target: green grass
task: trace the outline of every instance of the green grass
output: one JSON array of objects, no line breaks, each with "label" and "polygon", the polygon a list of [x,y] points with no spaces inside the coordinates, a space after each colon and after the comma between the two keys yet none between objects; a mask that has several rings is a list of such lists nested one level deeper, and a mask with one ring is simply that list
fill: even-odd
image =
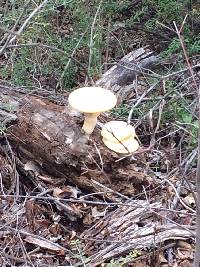
[{"label": "green grass", "polygon": [[[20,38],[20,43],[36,43],[38,42],[62,49],[66,54],[66,56],[59,53],[48,50],[37,48],[21,48],[10,53],[13,62],[12,69],[9,61],[0,69],[0,74],[1,78],[6,79],[10,78],[12,82],[18,85],[37,85],[36,80],[42,78],[44,79],[53,76],[56,81],[59,81],[65,67],[72,53],[80,39],[82,39],[75,55],[87,67],[86,63],[87,63],[89,55],[90,37],[90,29],[96,7],[94,4],[91,11],[82,1],[52,1],[31,23],[27,29]],[[92,48],[91,69],[89,70],[92,76],[100,72],[100,48],[102,44],[100,27],[97,25],[94,30]],[[72,63],[63,77],[63,81],[64,87],[69,88],[73,87],[76,83],[74,81],[76,76],[80,70],[78,65]],[[13,24],[23,9],[14,5],[13,5],[11,10],[4,14],[3,21],[6,26]],[[100,20],[97,17],[97,22]]]},{"label": "green grass", "polygon": [[[96,11],[99,4],[99,0],[90,1],[87,5],[81,0],[58,0],[49,2],[40,14],[35,17],[19,39],[19,43],[36,43],[38,42],[62,49],[66,55],[46,49],[36,48],[21,48],[13,50],[7,50],[7,56],[0,68],[0,78],[12,81],[15,85],[40,86],[46,86],[45,80],[47,80],[47,87],[52,87],[54,90],[60,80],[64,89],[69,90],[85,80],[87,70],[88,72],[90,76],[95,77],[100,74],[106,48],[106,38],[108,21],[111,20],[111,26],[110,30],[115,35],[112,26],[116,23],[122,21],[125,25],[124,33],[127,37],[126,31],[134,25],[140,25],[153,31],[167,31],[160,26],[155,22],[160,21],[168,26],[172,26],[172,22],[176,21],[179,25],[188,11],[188,1],[186,0],[181,3],[174,0],[148,0],[137,6],[132,6],[132,1],[128,0],[123,1],[117,0],[103,1],[93,31],[93,35],[91,39],[91,28]],[[12,0],[10,7],[0,6],[0,17],[2,25],[8,28],[11,28],[21,13],[25,1],[19,0],[18,1]],[[186,24],[185,39],[190,55],[199,52],[200,48],[199,35],[195,36],[191,33],[190,25]],[[120,43],[111,40],[110,45],[114,45],[113,53],[114,58],[110,60],[116,60],[116,56],[120,57],[122,56],[120,44],[128,52],[129,46],[133,41],[133,37],[125,38],[122,33],[118,38]],[[166,46],[163,56],[168,56],[174,53],[180,52],[180,46],[176,37],[172,37],[171,41]],[[72,61],[63,76],[63,72],[71,54],[81,37],[81,41],[74,54],[74,56],[81,64]],[[31,3],[24,15],[23,20],[36,7]],[[90,52],[91,54],[91,64],[90,69],[87,69]]]}]

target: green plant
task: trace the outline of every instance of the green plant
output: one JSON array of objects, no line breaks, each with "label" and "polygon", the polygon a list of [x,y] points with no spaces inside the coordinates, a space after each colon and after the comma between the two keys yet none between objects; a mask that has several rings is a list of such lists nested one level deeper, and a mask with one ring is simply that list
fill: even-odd
[{"label": "green plant", "polygon": [[106,1],[103,6],[103,9],[106,15],[109,16],[115,16],[119,13],[123,11],[124,9],[128,8],[131,3],[131,0],[126,0],[122,1],[118,0],[109,0],[111,1]]},{"label": "green plant", "polygon": [[145,16],[148,11],[148,7],[146,6],[142,6],[141,9],[134,11],[132,15],[127,21],[126,23],[128,27],[130,27],[134,26],[134,25],[142,22],[143,16]]},{"label": "green plant", "polygon": [[[82,78],[81,82],[85,80],[89,57],[92,59],[88,70],[90,76],[94,77],[101,72],[102,58],[106,49],[106,29],[108,21],[111,19],[111,26],[110,31],[112,32],[112,25],[119,21],[123,21],[126,26],[124,36],[126,36],[126,30],[131,29],[133,25],[139,25],[151,31],[159,31],[164,29],[155,22],[159,21],[171,27],[174,20],[180,24],[188,10],[192,16],[198,16],[199,12],[195,5],[190,12],[188,6],[188,0],[178,2],[175,0],[151,0],[143,1],[134,7],[131,0],[122,1],[118,0],[103,1],[91,37],[91,28],[97,8],[99,4],[99,0],[89,1],[87,6],[83,0],[51,0],[45,7],[31,22],[19,39],[18,44],[39,43],[37,42],[62,49],[66,54],[53,51],[51,49],[35,47],[20,47],[14,50],[7,50],[7,57],[0,68],[0,76],[4,79],[9,79],[14,83],[18,85],[38,86],[47,84],[54,90],[61,78],[63,88],[69,89],[79,84],[76,77],[82,74]],[[12,27],[21,13],[22,12],[25,1],[21,0],[11,2],[11,8],[7,9],[2,5],[0,8],[0,16],[2,25],[8,28]],[[198,52],[200,48],[199,35],[192,35],[189,23],[184,32],[187,48],[191,55]],[[164,57],[180,51],[179,43],[175,37],[171,42],[166,43],[165,48]],[[118,38],[117,45],[126,49],[130,49],[129,46],[132,42],[131,36],[127,39],[122,36]],[[24,19],[33,10],[36,5],[32,1],[24,15]],[[71,61],[66,71],[65,67],[72,54],[81,64]],[[54,79],[54,84],[48,81]],[[146,42],[146,34],[144,38]],[[40,3],[39,0],[35,3]]]},{"label": "green plant", "polygon": [[5,134],[6,133],[6,129],[7,129],[5,125],[2,123],[0,123],[0,136]]},{"label": "green plant", "polygon": [[156,18],[156,19],[164,24],[171,25],[172,22],[175,21],[178,23],[181,23],[185,15],[188,11],[188,8],[189,0],[182,1],[172,0],[147,0],[147,4],[152,15],[153,14]]},{"label": "green plant", "polygon": [[85,256],[84,251],[84,246],[80,240],[79,239],[75,239],[70,242],[71,247],[74,254],[74,258],[77,260],[77,264],[75,265],[76,267],[81,266],[86,266],[87,262],[88,264],[90,260],[89,257]]},{"label": "green plant", "polygon": [[129,252],[129,254],[123,257],[119,257],[121,258],[114,260],[116,259],[113,259],[108,263],[103,266],[108,267],[122,267],[126,264],[130,262],[134,259],[141,255],[142,254],[138,251],[136,250],[132,250],[134,251]]},{"label": "green plant", "polygon": [[[51,77],[58,82],[62,76],[62,83],[64,88],[70,88],[76,86],[75,81],[76,73],[80,71],[85,72],[81,66],[83,65],[87,68],[90,47],[90,30],[95,12],[96,4],[100,1],[94,1],[91,10],[82,0],[76,1],[75,0],[69,1],[58,0],[49,2],[41,13],[38,14],[31,22],[29,26],[20,38],[20,43],[37,43],[37,42],[63,50],[66,54],[53,51],[50,49],[29,46],[25,47],[20,47],[13,52],[10,49],[10,55],[13,61],[7,61],[0,69],[0,76],[7,79],[10,77],[11,81],[17,85],[23,85],[32,86],[40,84],[40,80],[44,81]],[[102,34],[101,30],[97,23],[95,26],[92,38],[92,53],[90,71],[92,76],[100,72],[101,60]],[[2,20],[6,28],[13,24],[17,19],[22,11],[23,1],[20,1],[17,5],[13,3],[11,11],[4,12],[2,16]],[[65,66],[74,50],[74,57],[77,57],[82,65],[72,62],[64,73]],[[81,39],[80,45],[76,46],[80,39]],[[30,5],[29,10],[35,6]],[[51,84],[50,85],[55,88],[55,85]],[[98,23],[99,18],[96,19]]]},{"label": "green plant", "polygon": [[170,42],[168,46],[160,55],[160,57],[165,58],[167,58],[173,54],[179,51],[180,53],[181,49],[180,43],[178,39],[179,38],[173,38],[171,42]]}]

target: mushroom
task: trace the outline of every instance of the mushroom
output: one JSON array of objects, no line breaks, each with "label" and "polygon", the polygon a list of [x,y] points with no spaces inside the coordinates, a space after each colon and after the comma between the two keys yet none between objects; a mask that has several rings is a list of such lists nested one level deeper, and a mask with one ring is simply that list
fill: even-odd
[{"label": "mushroom", "polygon": [[117,143],[120,141],[122,141],[130,137],[131,136],[136,136],[134,127],[129,124],[126,123],[128,122],[122,121],[110,121],[104,125],[102,129],[101,134],[104,138],[109,140],[109,141]]},{"label": "mushroom", "polygon": [[126,154],[127,153],[131,153],[135,151],[139,148],[139,144],[137,140],[135,138],[136,136],[134,127],[130,125],[123,121],[110,121],[104,125],[102,129],[101,134],[103,137],[103,141],[106,146],[110,149],[118,153],[122,153]]},{"label": "mushroom", "polygon": [[116,153],[120,153],[124,154],[131,153],[135,152],[139,147],[139,144],[137,140],[132,136],[128,139],[124,139],[126,140],[116,143],[112,142],[107,139],[103,138],[103,141],[106,146],[110,149],[116,152]]},{"label": "mushroom", "polygon": [[71,94],[70,92],[69,98],[68,100],[71,107],[85,114],[85,118],[84,123],[82,128],[86,134],[91,134],[93,131],[96,125],[97,121],[97,117],[99,116],[101,112],[107,111],[111,109],[116,105],[117,101],[117,99],[115,95],[110,91],[109,90],[98,87],[84,87],[74,90]]}]

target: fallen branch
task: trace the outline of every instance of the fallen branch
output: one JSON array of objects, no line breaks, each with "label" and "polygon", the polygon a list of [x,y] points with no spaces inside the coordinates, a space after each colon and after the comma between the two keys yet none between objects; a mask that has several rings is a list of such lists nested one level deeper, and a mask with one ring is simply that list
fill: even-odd
[{"label": "fallen branch", "polygon": [[162,225],[159,216],[155,216],[155,213],[150,210],[154,208],[160,209],[162,204],[158,203],[149,204],[144,201],[138,200],[139,204],[144,206],[141,208],[129,208],[121,207],[98,222],[82,234],[81,237],[87,243],[86,248],[86,254],[91,255],[90,260],[91,266],[97,266],[102,263],[108,262],[108,261],[132,250],[136,251],[141,250],[145,250],[158,247],[166,241],[193,238],[195,234],[188,226],[180,227],[172,223]]}]

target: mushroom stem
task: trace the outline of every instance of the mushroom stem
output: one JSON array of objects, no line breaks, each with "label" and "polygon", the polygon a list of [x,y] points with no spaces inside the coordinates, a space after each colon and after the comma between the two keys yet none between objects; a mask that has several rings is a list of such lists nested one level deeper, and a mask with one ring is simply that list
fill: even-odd
[{"label": "mushroom stem", "polygon": [[101,113],[83,113],[85,114],[85,118],[84,123],[82,128],[86,134],[91,134],[94,130],[95,127],[97,123],[97,119],[100,114]]}]

